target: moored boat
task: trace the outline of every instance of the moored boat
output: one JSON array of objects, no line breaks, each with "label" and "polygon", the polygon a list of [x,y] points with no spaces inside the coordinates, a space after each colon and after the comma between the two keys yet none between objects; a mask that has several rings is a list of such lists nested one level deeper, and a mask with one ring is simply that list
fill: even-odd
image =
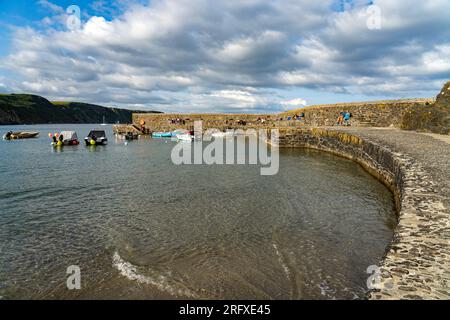
[{"label": "moored boat", "polygon": [[11,131],[7,133],[3,136],[4,141],[5,140],[26,139],[34,138],[38,136],[39,134],[39,132],[13,132]]},{"label": "moored boat", "polygon": [[140,137],[139,136],[137,133],[129,132],[125,134],[124,135],[124,139],[127,140],[136,140]]},{"label": "moored boat", "polygon": [[68,146],[72,146],[79,145],[79,142],[76,131],[62,131],[62,132],[53,136],[49,133],[50,138],[53,138],[52,146],[57,147]]},{"label": "moored boat", "polygon": [[225,132],[219,132],[221,131],[212,133],[212,137],[217,138],[230,137],[234,136],[234,132],[229,131]]},{"label": "moored boat", "polygon": [[194,140],[194,136],[188,133],[186,134],[182,134],[176,135],[176,137],[178,140],[185,141],[190,141]]},{"label": "moored boat", "polygon": [[92,130],[89,134],[85,139],[85,142],[87,146],[92,145],[107,145],[108,143],[108,139],[107,139],[105,131],[101,130]]},{"label": "moored boat", "polygon": [[173,132],[153,132],[152,135],[153,138],[171,138],[173,136],[172,133]]}]

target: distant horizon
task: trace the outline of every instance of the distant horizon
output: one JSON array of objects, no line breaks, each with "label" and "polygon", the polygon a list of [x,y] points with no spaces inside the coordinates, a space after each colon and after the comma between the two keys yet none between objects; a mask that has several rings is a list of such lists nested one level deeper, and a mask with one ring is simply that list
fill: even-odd
[{"label": "distant horizon", "polygon": [[426,98],[434,98],[444,83],[450,79],[450,2],[441,0],[420,1],[358,0],[327,0],[316,3],[304,0],[232,2],[227,1],[181,0],[174,1],[120,0],[17,0],[0,2],[0,93],[28,93],[42,96],[52,101],[71,101],[139,111],[156,110],[167,113],[250,113],[275,114],[308,106],[344,103]]},{"label": "distant horizon", "polygon": [[296,108],[275,112],[214,112],[215,111],[207,112],[191,112],[188,110],[168,112],[160,111],[162,110],[152,109],[145,110],[143,109],[133,109],[131,105],[131,107],[123,107],[112,105],[105,105],[94,103],[88,101],[52,100],[38,94],[30,93],[24,93],[13,92],[9,93],[0,93],[0,95],[32,95],[39,96],[43,98],[54,104],[61,103],[79,103],[95,105],[108,108],[121,109],[132,111],[141,112],[152,112],[168,114],[258,114],[265,115],[263,114],[274,115],[295,111],[301,109],[305,109],[313,107],[330,106],[338,105],[343,104],[349,105],[360,104],[371,104],[400,101],[398,102],[425,101],[436,101],[435,97],[421,97],[409,98],[395,99],[377,100],[355,101],[342,101],[330,103],[317,104],[313,105],[306,105]]}]

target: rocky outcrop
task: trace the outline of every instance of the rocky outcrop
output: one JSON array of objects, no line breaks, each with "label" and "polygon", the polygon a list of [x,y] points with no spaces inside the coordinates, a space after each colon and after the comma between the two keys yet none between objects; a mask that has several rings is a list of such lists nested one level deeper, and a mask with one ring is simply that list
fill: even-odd
[{"label": "rocky outcrop", "polygon": [[450,134],[450,81],[443,88],[436,98],[435,103],[412,110],[405,114],[401,126],[402,129],[411,130],[416,130],[444,134]]}]

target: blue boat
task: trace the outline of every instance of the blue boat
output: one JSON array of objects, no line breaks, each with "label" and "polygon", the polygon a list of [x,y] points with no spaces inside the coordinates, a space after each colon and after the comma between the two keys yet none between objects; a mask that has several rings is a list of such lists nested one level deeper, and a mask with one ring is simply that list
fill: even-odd
[{"label": "blue boat", "polygon": [[155,138],[171,138],[172,136],[172,132],[154,132],[153,134],[152,132],[152,137]]}]

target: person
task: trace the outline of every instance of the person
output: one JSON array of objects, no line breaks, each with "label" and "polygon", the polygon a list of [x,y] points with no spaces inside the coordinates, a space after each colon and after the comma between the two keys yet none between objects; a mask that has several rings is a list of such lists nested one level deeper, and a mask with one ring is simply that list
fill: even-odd
[{"label": "person", "polygon": [[61,134],[59,137],[59,141],[62,142],[63,142],[64,138],[65,137]]},{"label": "person", "polygon": [[13,132],[12,131],[8,131],[5,136],[5,137],[7,140],[11,139],[11,137]]},{"label": "person", "polygon": [[55,144],[57,143],[57,139],[56,136],[53,135],[52,137],[54,145]]},{"label": "person", "polygon": [[345,113],[341,112],[338,117],[337,121],[337,125],[342,125],[344,121],[344,114]]},{"label": "person", "polygon": [[344,116],[345,125],[348,126],[350,126],[350,122],[349,122],[351,117],[351,113],[347,112],[346,112]]}]

